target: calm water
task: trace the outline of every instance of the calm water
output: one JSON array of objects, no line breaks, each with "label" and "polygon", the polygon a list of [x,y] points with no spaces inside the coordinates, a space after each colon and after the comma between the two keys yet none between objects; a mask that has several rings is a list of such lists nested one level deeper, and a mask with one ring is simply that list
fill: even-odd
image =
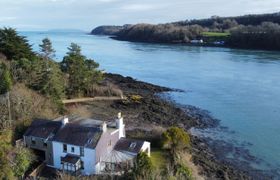
[{"label": "calm water", "polygon": [[101,68],[109,72],[118,73],[156,84],[181,89],[186,91],[186,93],[172,93],[171,95],[178,103],[193,105],[209,111],[213,117],[221,120],[221,125],[228,127],[230,131],[234,131],[234,133],[209,131],[209,135],[233,141],[237,143],[248,142],[252,144],[249,148],[253,155],[263,159],[273,165],[273,167],[280,166],[280,56],[280,52],[251,51],[230,49],[201,47],[189,47],[176,45],[172,46],[168,45],[156,45],[116,41],[105,37],[92,36],[81,33],[28,32],[22,32],[22,34],[28,37],[35,50],[38,50],[38,45],[44,37],[49,37],[52,41],[57,52],[56,57],[59,62],[67,51],[67,47],[72,42],[78,43],[82,48],[84,54],[89,57],[93,58],[100,63]]}]

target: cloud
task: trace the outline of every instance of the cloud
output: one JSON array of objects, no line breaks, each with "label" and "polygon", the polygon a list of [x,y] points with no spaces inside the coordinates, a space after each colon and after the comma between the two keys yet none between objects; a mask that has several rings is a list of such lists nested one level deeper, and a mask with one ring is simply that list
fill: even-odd
[{"label": "cloud", "polygon": [[118,0],[97,0],[100,2],[108,3],[113,2],[120,1]]},{"label": "cloud", "polygon": [[141,11],[154,10],[159,8],[153,5],[145,4],[129,4],[127,5],[123,5],[121,8],[121,10],[130,11]]},{"label": "cloud", "polygon": [[60,29],[73,28],[89,30],[96,26],[106,24],[120,25],[125,24],[132,24],[140,22],[151,23],[160,23],[199,18],[206,18],[213,15],[226,16],[233,16],[251,13],[271,13],[280,10],[280,0],[195,0],[115,0],[0,0],[0,26],[9,26],[27,29],[37,28],[48,29]]},{"label": "cloud", "polygon": [[0,22],[5,22],[15,20],[18,18],[16,17],[0,17]]}]

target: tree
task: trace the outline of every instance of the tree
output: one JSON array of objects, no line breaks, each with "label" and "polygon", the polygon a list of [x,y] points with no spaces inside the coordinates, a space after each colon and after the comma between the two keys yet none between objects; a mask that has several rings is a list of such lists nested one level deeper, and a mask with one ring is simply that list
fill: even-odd
[{"label": "tree", "polygon": [[[37,62],[35,66],[32,75],[33,73],[33,80],[31,84],[29,85],[34,88],[33,89],[37,90],[42,94],[49,96],[55,99],[61,99],[64,95],[64,83],[63,74],[59,67],[60,66],[56,63],[48,60],[46,61],[37,60]],[[48,68],[45,67],[48,66]]]},{"label": "tree", "polygon": [[21,36],[19,36],[15,29],[9,28],[2,28],[4,29],[0,29],[0,52],[1,52],[10,60],[14,59],[15,60],[21,59],[22,58],[26,58],[30,60],[34,58],[35,56],[36,55],[32,52],[32,48],[29,44],[25,37]]},{"label": "tree", "polygon": [[142,152],[137,155],[135,164],[133,170],[133,174],[136,178],[144,178],[144,179],[150,176],[152,172],[153,168],[151,159],[150,159],[146,153]]},{"label": "tree", "polygon": [[162,143],[163,147],[169,149],[174,153],[175,153],[178,151],[180,151],[187,147],[190,147],[190,136],[181,128],[176,127],[172,127],[163,133],[162,138]]},{"label": "tree", "polygon": [[16,154],[14,161],[14,165],[15,164],[13,167],[14,175],[18,177],[23,177],[23,176],[27,170],[28,170],[34,159],[34,157],[33,155],[28,149],[24,148],[18,148]]},{"label": "tree", "polygon": [[49,60],[55,56],[55,51],[52,46],[52,43],[49,38],[45,38],[42,40],[42,44],[39,45],[42,57],[47,60]]},{"label": "tree", "polygon": [[69,96],[80,96],[85,94],[89,88],[91,88],[92,84],[96,84],[97,83],[102,79],[101,72],[97,69],[99,66],[99,64],[87,58],[81,54],[81,47],[74,43],[71,43],[70,47],[68,49],[69,51],[61,63],[61,67],[62,71],[68,74],[68,85],[67,92]]},{"label": "tree", "polygon": [[7,66],[3,63],[1,63],[0,66],[0,94],[4,94],[8,92],[9,91],[10,91],[12,85],[12,81],[10,73]]},{"label": "tree", "polygon": [[171,170],[174,175],[178,175],[189,176],[189,174],[186,168],[181,163],[181,153],[185,148],[190,147],[190,137],[184,130],[184,129],[176,127],[172,127],[168,129],[162,134],[162,144],[163,148],[165,148],[169,150],[169,154],[170,154],[169,158],[170,162]]}]

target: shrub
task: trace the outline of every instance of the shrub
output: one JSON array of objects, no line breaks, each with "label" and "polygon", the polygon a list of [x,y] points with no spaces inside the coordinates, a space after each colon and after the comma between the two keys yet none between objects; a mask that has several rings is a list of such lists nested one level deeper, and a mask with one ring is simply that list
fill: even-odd
[{"label": "shrub", "polygon": [[146,178],[150,176],[152,172],[153,168],[151,159],[150,159],[146,153],[142,152],[137,155],[135,164],[133,170],[133,176],[137,179]]},{"label": "shrub", "polygon": [[131,95],[130,98],[133,102],[138,103],[140,103],[142,99],[142,96],[138,95]]},{"label": "shrub", "polygon": [[169,149],[174,152],[177,151],[179,151],[187,147],[190,147],[190,138],[189,134],[184,131],[184,129],[176,127],[172,127],[163,133],[162,138],[162,144],[163,148],[165,148]]},{"label": "shrub", "polygon": [[34,160],[35,159],[33,155],[30,150],[29,150],[25,148],[19,148],[16,153],[15,160],[15,165],[13,167],[13,171],[15,176],[19,177],[23,177],[23,176],[25,173],[27,171]]}]

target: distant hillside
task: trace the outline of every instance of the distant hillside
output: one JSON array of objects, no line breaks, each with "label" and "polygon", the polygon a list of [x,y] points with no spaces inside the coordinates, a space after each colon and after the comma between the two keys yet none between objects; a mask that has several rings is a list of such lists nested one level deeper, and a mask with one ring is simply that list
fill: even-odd
[{"label": "distant hillside", "polygon": [[150,24],[142,24],[118,26],[102,26],[95,28],[91,33],[95,35],[113,35],[113,38],[119,40],[154,43],[179,43],[200,45],[209,46],[224,46],[240,48],[253,49],[280,50],[280,13],[275,13],[271,14],[248,15],[233,17],[222,17],[214,16],[208,19],[194,20],[189,20],[163,24],[154,25]]},{"label": "distant hillside", "polygon": [[161,24],[157,25],[147,24],[137,24],[127,28],[124,28],[115,35],[118,35],[114,38],[121,40],[133,41],[146,42],[168,43],[187,43],[191,41],[189,40],[196,39],[203,32],[203,28],[199,26],[195,25],[187,26],[178,26],[171,24]]},{"label": "distant hillside", "polygon": [[215,23],[222,23],[225,21],[234,21],[240,25],[246,25],[246,26],[250,25],[257,26],[255,25],[260,25],[264,22],[271,22],[280,24],[280,12],[276,13],[268,14],[254,14],[241,16],[233,17],[226,17],[212,16],[211,18],[196,20],[189,20],[176,22],[173,24],[184,25],[192,25],[196,24],[205,27],[209,27],[213,26],[213,23],[215,26]]},{"label": "distant hillside", "polygon": [[120,31],[125,28],[123,27],[125,26],[100,26],[98,27],[93,30],[92,30],[91,34],[98,35],[115,35]]}]

